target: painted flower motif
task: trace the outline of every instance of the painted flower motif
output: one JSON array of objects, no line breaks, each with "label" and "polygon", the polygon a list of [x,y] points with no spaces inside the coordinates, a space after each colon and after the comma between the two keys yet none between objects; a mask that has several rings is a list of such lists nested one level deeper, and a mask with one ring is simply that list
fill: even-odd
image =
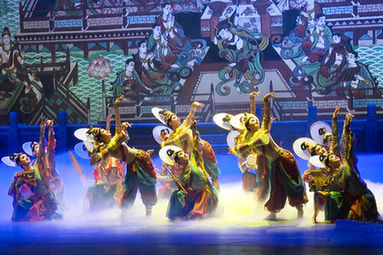
[{"label": "painted flower motif", "polygon": [[108,72],[109,74],[112,70],[109,60],[105,60],[104,56],[98,56],[100,57],[96,57],[89,62],[89,66],[87,67],[88,75],[89,77],[93,77],[99,79],[108,77]]}]

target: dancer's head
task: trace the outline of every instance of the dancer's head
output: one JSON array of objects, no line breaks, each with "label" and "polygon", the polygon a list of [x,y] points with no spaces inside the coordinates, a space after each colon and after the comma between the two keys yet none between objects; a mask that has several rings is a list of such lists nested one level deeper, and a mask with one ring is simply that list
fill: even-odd
[{"label": "dancer's head", "polygon": [[320,154],[320,159],[323,164],[331,169],[335,169],[339,168],[341,164],[341,160],[340,159],[337,155],[333,154],[322,154],[321,156]]},{"label": "dancer's head", "polygon": [[162,161],[166,164],[170,165],[174,165],[175,163],[179,164],[184,167],[188,165],[189,163],[189,158],[188,154],[178,147],[173,145],[169,145],[164,147],[160,150],[159,155]]},{"label": "dancer's head", "polygon": [[24,168],[30,164],[30,158],[24,153],[13,153],[10,157],[10,159],[16,163],[18,165]]},{"label": "dancer's head", "polygon": [[241,120],[241,123],[242,121],[244,127],[249,131],[254,132],[258,130],[260,125],[259,120],[254,114],[250,114],[246,113],[245,114]]},{"label": "dancer's head", "polygon": [[182,150],[178,150],[180,151],[175,152],[174,158],[175,162],[183,166],[186,166],[189,162],[189,158],[187,153]]},{"label": "dancer's head", "polygon": [[39,143],[34,141],[35,142],[31,142],[30,145],[31,153],[32,151],[33,155],[37,155],[40,151],[40,147]]},{"label": "dancer's head", "polygon": [[177,115],[172,112],[165,109],[162,112],[163,115],[166,123],[168,126],[174,130],[180,125],[180,120]]},{"label": "dancer's head", "polygon": [[97,127],[93,127],[91,126],[87,132],[88,135],[93,135],[94,139],[95,142],[100,143],[109,143],[111,139],[111,133],[108,131],[102,128]]},{"label": "dancer's head", "polygon": [[311,145],[307,143],[305,143],[306,149],[307,147],[311,156],[317,155],[321,155],[327,153],[327,151],[324,147],[319,144]]}]

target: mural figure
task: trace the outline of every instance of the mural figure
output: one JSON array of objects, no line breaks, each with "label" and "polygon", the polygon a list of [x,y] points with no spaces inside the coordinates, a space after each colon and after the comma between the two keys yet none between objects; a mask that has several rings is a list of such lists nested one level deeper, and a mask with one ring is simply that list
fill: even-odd
[{"label": "mural figure", "polygon": [[162,34],[167,41],[167,43],[172,52],[177,55],[177,61],[180,66],[187,66],[191,67],[195,64],[199,65],[207,52],[208,48],[206,43],[207,42],[201,39],[191,39],[185,36],[182,26],[175,20],[172,4],[167,3],[162,6],[162,13],[157,19],[157,24],[160,26]]},{"label": "mural figure", "polygon": [[[19,108],[22,113],[29,114],[32,112],[41,99],[43,94],[43,86],[40,80],[36,76],[34,70],[25,66],[24,63],[25,59],[24,52],[16,45],[12,41],[10,32],[8,28],[4,27],[2,34],[2,37],[0,51],[0,101],[2,101],[1,106],[5,107],[13,100],[20,100]],[[14,94],[21,95],[16,98],[15,99]],[[16,93],[16,91],[21,91],[20,93]]]},{"label": "mural figure", "polygon": [[133,55],[133,58],[135,62],[135,69],[140,76],[143,82],[150,87],[154,87],[161,84],[166,84],[167,77],[162,69],[160,64],[155,58],[154,52],[148,52],[147,44],[146,41],[143,41],[138,44],[138,53]]},{"label": "mural figure", "polygon": [[309,33],[309,37],[303,42],[301,46],[306,56],[302,58],[301,63],[304,63],[308,61],[312,63],[315,63],[321,60],[326,50],[328,49],[329,45],[332,41],[331,32],[330,28],[326,26],[326,17],[322,14],[320,14],[316,22],[315,27],[310,27]]},{"label": "mural figure", "polygon": [[[322,9],[320,5],[314,0],[304,0],[298,4],[295,8],[301,9],[301,15],[302,15],[308,20],[314,20],[320,17],[317,16],[322,13]],[[295,1],[296,3],[299,1]]]},{"label": "mural figure", "polygon": [[170,3],[167,3],[162,6],[162,13],[157,19],[157,23],[161,26],[161,31],[169,42],[170,47],[175,54],[180,53],[189,46],[190,40],[189,38],[185,36],[184,32],[180,24],[176,21],[173,13],[173,9]]},{"label": "mural figure", "polygon": [[13,76],[14,77],[16,73],[17,69],[20,69],[24,62],[24,55],[23,53],[16,44],[15,46],[11,40],[11,35],[9,30],[6,26],[3,30],[2,34],[2,38],[0,50],[0,62],[1,60],[0,70],[2,75],[6,75],[8,74]]},{"label": "mural figure", "polygon": [[149,51],[149,52],[153,52],[154,56],[154,59],[160,62],[162,70],[166,71],[170,69],[171,65],[175,64],[175,63],[177,59],[176,55],[174,55],[172,51],[168,45],[168,42],[166,38],[162,33],[161,30],[161,26],[157,24],[155,24],[152,29],[153,32],[147,40],[147,47]]},{"label": "mural figure", "polygon": [[[323,75],[327,76],[331,75],[325,72],[334,72],[338,68],[340,57],[338,56],[337,64],[335,64],[336,53],[340,54],[341,36],[338,34],[334,37],[337,41],[333,43],[333,38],[331,30],[326,24],[326,17],[322,14],[316,15],[316,19],[308,18],[302,14],[297,17],[296,28],[291,31],[287,37],[285,37],[281,45],[274,45],[281,47],[280,56],[284,59],[292,59],[296,64],[293,70],[293,75],[290,79],[290,85],[295,87],[303,84],[304,88],[317,90],[321,94],[326,93],[320,88],[329,85],[328,81],[321,83],[322,80],[324,80]],[[346,40],[343,40],[342,44],[345,44]],[[310,85],[314,83],[314,87]],[[342,48],[348,47],[347,45]]]},{"label": "mural figure", "polygon": [[37,78],[36,78],[34,70],[30,69],[26,69],[26,76],[24,80],[23,79],[24,90],[23,94],[20,99],[20,111],[26,114],[30,114],[38,103],[39,103],[42,98],[43,94],[43,85],[41,81]]},{"label": "mural figure", "polygon": [[261,33],[249,30],[237,25],[238,15],[237,11],[234,18],[234,23],[229,20],[223,21],[219,23],[216,29],[216,43],[219,49],[219,56],[230,62],[230,64],[219,72],[219,77],[221,81],[216,87],[216,92],[221,95],[230,95],[231,89],[227,86],[223,86],[228,82],[233,80],[235,81],[234,85],[238,93],[248,93],[254,90],[254,86],[263,82],[264,78],[264,70],[261,64],[261,51],[267,47],[270,39],[265,35]]},{"label": "mural figure", "polygon": [[344,93],[349,96],[349,91],[358,97],[368,95],[373,95],[373,90],[376,86],[375,81],[366,66],[358,62],[357,63],[357,58],[358,54],[352,51],[348,52],[346,56],[347,62],[342,71],[339,77],[339,82],[342,82],[344,89]]},{"label": "mural figure", "polygon": [[125,66],[125,70],[117,74],[117,78],[112,84],[112,88],[114,97],[118,97],[123,95],[131,102],[140,102],[145,99],[146,101],[150,99],[150,95],[153,91],[152,89],[147,87],[144,83],[143,84],[139,75],[135,69],[135,63],[133,57],[129,57],[126,61]]}]

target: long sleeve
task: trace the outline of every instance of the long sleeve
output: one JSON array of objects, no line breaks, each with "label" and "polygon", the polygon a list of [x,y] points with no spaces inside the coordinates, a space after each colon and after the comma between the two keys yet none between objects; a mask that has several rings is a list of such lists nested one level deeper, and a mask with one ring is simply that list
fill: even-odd
[{"label": "long sleeve", "polygon": [[265,99],[264,100],[264,113],[262,123],[261,129],[267,131],[269,131],[271,119],[271,108],[270,103],[268,98],[267,98]]},{"label": "long sleeve", "polygon": [[339,149],[338,134],[338,130],[337,115],[334,114],[332,118],[332,148],[330,148],[331,152],[337,154],[338,154]]}]

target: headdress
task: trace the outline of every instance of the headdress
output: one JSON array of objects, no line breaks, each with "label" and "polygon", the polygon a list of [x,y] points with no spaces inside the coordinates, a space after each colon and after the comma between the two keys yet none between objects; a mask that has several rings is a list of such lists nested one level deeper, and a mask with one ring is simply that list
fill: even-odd
[{"label": "headdress", "polygon": [[[326,135],[327,137],[329,133],[330,135],[331,133],[331,127],[326,123],[322,121],[317,121],[311,125],[310,130],[311,137],[318,143],[322,145],[324,145],[324,139]],[[326,134],[327,132],[327,135]]]},{"label": "headdress", "polygon": [[91,128],[94,128],[92,127],[88,128],[82,128],[78,129],[74,132],[74,136],[78,139],[82,141],[94,142],[94,136],[90,131]]},{"label": "headdress", "polygon": [[17,166],[18,161],[19,163],[19,157],[24,153],[14,153],[10,156],[6,156],[1,158],[2,162],[9,166],[13,167]]},{"label": "headdress", "polygon": [[175,158],[176,154],[181,151],[182,151],[182,149],[178,147],[173,145],[163,147],[159,152],[159,155],[162,161],[165,163],[169,165],[173,165],[176,163]]},{"label": "headdress", "polygon": [[162,132],[166,132],[167,130],[168,134],[170,134],[174,131],[169,128],[169,127],[161,125],[157,125],[159,126],[154,127],[152,131],[152,134],[154,138],[157,143],[161,144],[161,142],[162,142],[160,137]]},{"label": "headdress", "polygon": [[248,122],[251,118],[254,118],[258,120],[259,123],[259,119],[254,114],[248,113],[241,113],[234,116],[230,119],[230,125],[239,130],[243,130],[246,129],[246,126]]},{"label": "headdress", "polygon": [[296,155],[305,160],[309,160],[312,155],[307,144],[314,146],[317,144],[315,141],[309,138],[305,137],[301,137],[296,140],[295,141],[293,144],[293,149]]},{"label": "headdress", "polygon": [[227,145],[231,148],[233,148],[235,145],[235,138],[241,133],[235,130],[231,130],[227,135],[226,139]]},{"label": "headdress", "polygon": [[226,113],[218,113],[213,116],[213,121],[220,127],[227,130],[231,130],[230,124],[230,120],[233,116],[233,115]]},{"label": "headdress", "polygon": [[151,109],[151,110],[154,116],[162,123],[166,125],[169,125],[169,122],[171,118],[174,114],[174,113],[166,109],[163,109],[155,107]]},{"label": "headdress", "polygon": [[36,147],[39,143],[35,141],[31,141],[23,143],[22,147],[24,152],[28,155],[30,156],[34,156],[34,151],[35,145]]},{"label": "headdress", "polygon": [[[90,159],[90,154],[93,150],[93,145],[88,142],[79,142],[81,143],[77,143],[74,147],[74,150],[78,156],[84,159]],[[91,147],[88,149],[89,145]]]},{"label": "headdress", "polygon": [[10,32],[8,27],[4,27],[2,33],[2,37],[6,35],[9,35],[10,37]]},{"label": "headdress", "polygon": [[329,154],[326,153],[326,154],[312,156],[309,161],[311,164],[319,168],[325,168],[328,162],[329,158]]}]

